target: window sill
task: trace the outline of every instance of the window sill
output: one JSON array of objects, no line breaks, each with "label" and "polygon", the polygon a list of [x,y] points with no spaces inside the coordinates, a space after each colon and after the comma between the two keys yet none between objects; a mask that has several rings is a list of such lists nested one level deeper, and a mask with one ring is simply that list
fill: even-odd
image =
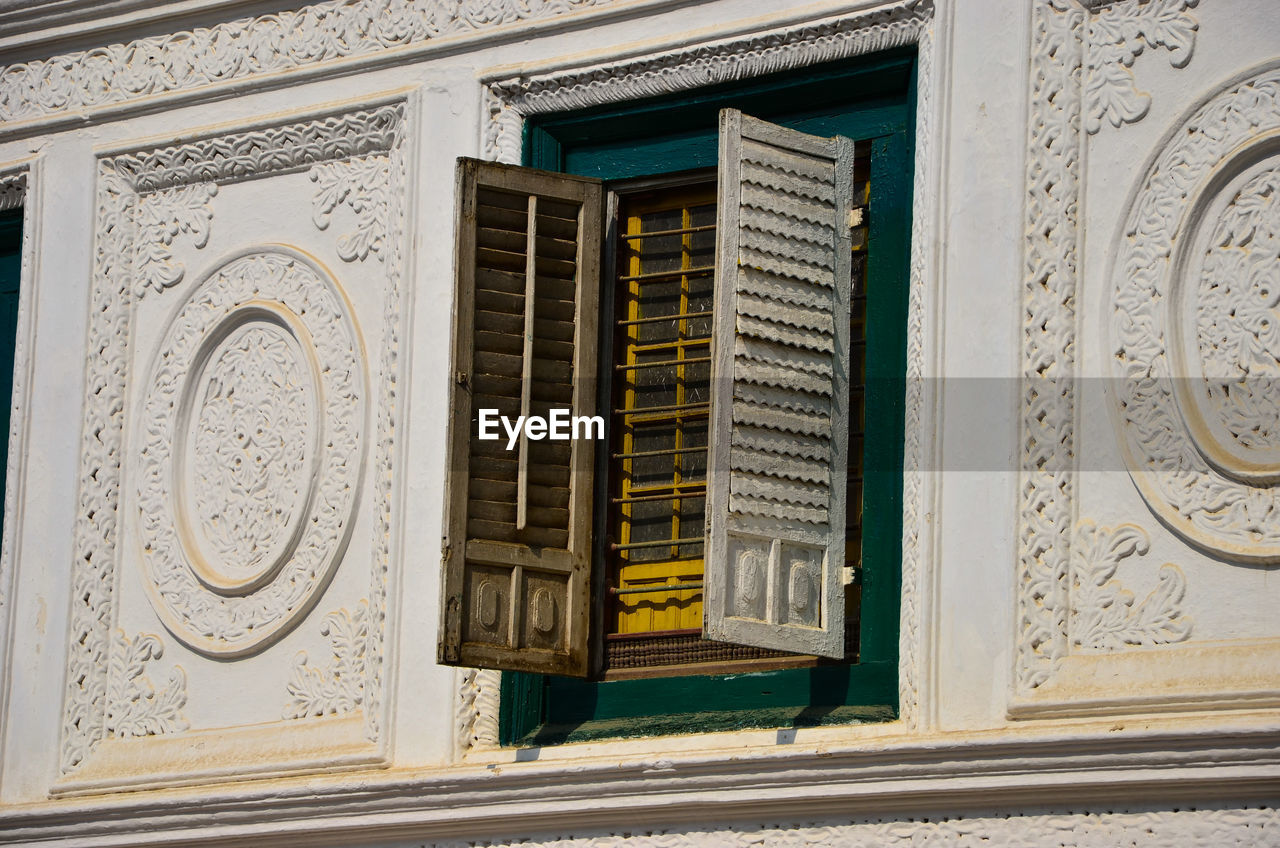
[{"label": "window sill", "polygon": [[558,725],[552,724],[544,725],[515,742],[514,748],[523,748],[603,740],[621,740],[648,737],[747,730],[769,730],[784,734],[803,728],[877,724],[893,721],[896,717],[895,710],[887,706],[822,706],[816,707],[673,713],[658,716],[605,719]]}]

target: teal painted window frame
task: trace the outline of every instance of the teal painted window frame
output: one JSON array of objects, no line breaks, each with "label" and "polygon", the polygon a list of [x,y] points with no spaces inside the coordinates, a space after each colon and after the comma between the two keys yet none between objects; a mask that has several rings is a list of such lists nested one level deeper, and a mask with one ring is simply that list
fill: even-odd
[{"label": "teal painted window frame", "polygon": [[23,238],[23,207],[0,212],[0,437],[4,450],[0,450],[0,500],[3,500],[7,485],[7,453],[12,405],[12,394],[20,291]]},{"label": "teal painted window frame", "polygon": [[866,57],[679,94],[570,113],[530,118],[524,130],[524,163],[529,166],[615,181],[716,166],[718,109],[726,107],[820,136],[842,135],[871,144],[872,213],[869,220],[866,429],[864,448],[864,530],[859,662],[743,674],[669,677],[598,682],[524,673],[502,674],[498,740],[504,745],[532,746],[591,739],[758,727],[780,728],[891,720],[898,712],[898,649],[901,582],[902,485],[907,313],[917,64],[914,47]]}]

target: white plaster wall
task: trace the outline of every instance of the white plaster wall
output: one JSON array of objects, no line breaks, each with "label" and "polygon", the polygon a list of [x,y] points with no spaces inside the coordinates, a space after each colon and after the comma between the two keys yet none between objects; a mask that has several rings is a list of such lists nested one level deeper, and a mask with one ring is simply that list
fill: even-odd
[{"label": "white plaster wall", "polygon": [[[1029,0],[935,0],[930,31],[934,69],[923,199],[924,372],[930,379],[923,411],[923,478],[917,679],[920,709],[912,722],[780,732],[756,731],[569,745],[523,753],[458,745],[458,672],[434,664],[447,388],[454,158],[483,152],[482,79],[556,73],[867,11],[871,0],[818,2],[623,0],[615,5],[509,27],[428,51],[394,47],[382,56],[218,84],[208,92],[154,94],[143,102],[0,124],[0,164],[39,157],[38,303],[21,548],[12,592],[4,605],[11,635],[0,769],[0,843],[60,839],[70,845],[242,839],[247,844],[428,844],[462,838],[580,837],[585,845],[649,844],[631,829],[668,831],[659,844],[996,844],[1280,844],[1273,802],[1280,791],[1275,704],[1248,694],[1229,704],[1096,708],[1059,693],[1049,708],[1018,688],[1020,474],[1019,379],[1024,372],[1028,136],[1033,8]],[[391,714],[378,767],[297,775],[284,768],[263,779],[127,793],[49,798],[58,773],[73,541],[78,518],[88,303],[94,263],[96,155],[360,106],[397,92],[409,103],[406,207],[412,223],[404,280],[408,292],[401,390],[405,425],[398,444],[385,683]],[[1280,25],[1267,0],[1200,0],[1194,57],[1185,69],[1171,68],[1164,50],[1148,49],[1133,65],[1139,88],[1153,93],[1146,118],[1087,136],[1082,169],[1078,356],[1085,375],[1103,367],[1110,247],[1143,162],[1191,104],[1243,70],[1276,57]],[[1161,530],[1119,464],[1113,472],[1080,476],[1080,512],[1110,524],[1136,520],[1153,533],[1151,562],[1199,560],[1206,574],[1219,565]],[[1263,571],[1224,573],[1204,613],[1217,640],[1277,634],[1263,609],[1278,581]],[[273,216],[290,214],[279,199],[220,246],[186,250],[192,272],[238,240],[275,240]],[[146,33],[211,24],[239,13],[212,3],[202,16],[129,24]],[[291,639],[321,657],[317,619],[331,607],[326,597]],[[1086,419],[1079,439],[1105,455],[1115,440],[1111,426]],[[263,676],[262,691],[222,692],[219,699],[278,697],[282,682]],[[28,49],[41,56],[90,45],[66,38]],[[222,714],[215,698],[189,711],[208,727]],[[1280,668],[1261,667],[1255,692],[1274,687]],[[306,225],[312,210],[295,199],[296,219],[276,229]],[[1142,598],[1150,573],[1125,572]]]}]

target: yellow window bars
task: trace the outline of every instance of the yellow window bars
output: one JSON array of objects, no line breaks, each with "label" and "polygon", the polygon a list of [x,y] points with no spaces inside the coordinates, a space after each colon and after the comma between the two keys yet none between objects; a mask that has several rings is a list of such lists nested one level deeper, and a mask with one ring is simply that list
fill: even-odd
[{"label": "yellow window bars", "polygon": [[702,622],[703,549],[716,210],[714,182],[621,198],[619,212],[617,344],[615,350],[614,397],[622,402],[614,411],[615,434],[611,457],[612,583],[608,633],[623,634],[700,630]]},{"label": "yellow window bars", "polygon": [[[609,600],[605,635],[620,639],[635,635],[668,636],[700,634],[702,623],[703,564],[715,247],[716,185],[710,182],[621,196],[618,211],[616,326],[613,359],[614,434],[610,454],[610,510]],[[860,148],[853,179],[859,218],[854,224],[850,373],[848,493],[846,523],[846,563],[861,566],[864,413],[869,179],[869,151]],[[848,586],[847,611],[855,635],[860,586]]]}]

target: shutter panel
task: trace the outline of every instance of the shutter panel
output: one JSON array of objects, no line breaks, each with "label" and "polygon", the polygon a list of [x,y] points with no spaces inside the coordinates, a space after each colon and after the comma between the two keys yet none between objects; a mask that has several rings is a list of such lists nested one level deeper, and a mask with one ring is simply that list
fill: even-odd
[{"label": "shutter panel", "polygon": [[511,451],[503,425],[496,440],[479,439],[479,411],[490,408],[514,423],[519,415],[548,417],[553,408],[584,416],[595,415],[602,184],[598,181],[462,158],[458,161],[455,301],[441,629],[438,656],[443,664],[585,676],[587,667],[593,443],[589,438],[567,441],[521,437]]},{"label": "shutter panel", "polygon": [[844,559],[851,264],[850,220],[855,145],[848,138],[818,138],[723,109],[720,120],[719,205],[714,332],[713,421],[710,439],[704,635],[710,639],[837,658],[844,654]]}]

